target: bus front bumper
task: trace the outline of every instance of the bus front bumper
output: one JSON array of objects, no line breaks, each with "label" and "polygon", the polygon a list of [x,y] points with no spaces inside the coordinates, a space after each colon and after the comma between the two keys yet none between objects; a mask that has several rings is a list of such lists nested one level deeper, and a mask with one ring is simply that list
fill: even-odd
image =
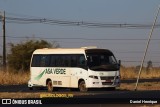
[{"label": "bus front bumper", "polygon": [[88,88],[101,88],[114,87],[120,87],[120,81],[121,80],[117,79],[113,81],[91,81],[88,86]]}]

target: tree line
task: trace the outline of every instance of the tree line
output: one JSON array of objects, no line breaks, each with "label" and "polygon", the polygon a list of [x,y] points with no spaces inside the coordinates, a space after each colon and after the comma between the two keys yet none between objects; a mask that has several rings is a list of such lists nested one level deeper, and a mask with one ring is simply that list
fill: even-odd
[{"label": "tree line", "polygon": [[[34,50],[35,51],[36,49],[45,48],[57,48],[61,46],[58,43],[54,42],[52,42],[52,43],[45,40],[26,40],[26,41],[15,44],[16,43],[9,43],[10,49],[9,53],[7,55],[7,65],[10,70],[13,70],[18,72],[21,71],[29,71],[31,57]],[[152,61],[148,61],[147,64],[146,70],[149,71],[153,66]],[[2,56],[0,56],[0,66],[3,66],[2,61]],[[140,66],[136,66],[136,71],[138,70]]]},{"label": "tree line", "polygon": [[[7,55],[7,65],[9,69],[8,70],[19,72],[22,71],[29,71],[31,57],[33,52],[37,49],[44,48],[58,48],[59,46],[59,44],[55,42],[52,42],[52,43],[45,40],[26,40],[25,42],[21,42],[16,44],[14,43],[9,43],[10,49],[9,53]],[[0,58],[2,62],[2,58],[0,56]]]}]

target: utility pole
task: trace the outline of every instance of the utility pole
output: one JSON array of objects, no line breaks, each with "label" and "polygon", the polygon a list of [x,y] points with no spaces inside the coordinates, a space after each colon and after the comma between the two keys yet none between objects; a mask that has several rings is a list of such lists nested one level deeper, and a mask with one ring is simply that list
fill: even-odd
[{"label": "utility pole", "polygon": [[6,72],[6,42],[5,29],[5,10],[2,16],[1,14],[2,20],[2,26],[3,28],[2,27],[3,37],[3,71]]},{"label": "utility pole", "polygon": [[140,76],[143,66],[144,62],[148,49],[149,45],[153,32],[155,26],[157,21],[158,16],[160,9],[160,5],[159,5],[156,16],[155,17],[154,22],[151,29],[147,43],[144,54],[141,64],[138,75],[136,85],[134,90],[136,91],[137,89]]},{"label": "utility pole", "polygon": [[6,36],[5,33],[6,35],[5,30],[5,12],[4,10],[3,21],[3,71],[6,72]]}]

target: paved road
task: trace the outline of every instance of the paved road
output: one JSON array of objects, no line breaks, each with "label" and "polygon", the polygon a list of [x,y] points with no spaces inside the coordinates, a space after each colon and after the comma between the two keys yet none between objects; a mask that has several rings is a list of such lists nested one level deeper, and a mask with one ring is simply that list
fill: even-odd
[{"label": "paved road", "polygon": [[[27,86],[27,84],[22,84],[24,85],[0,85],[0,92],[34,92],[38,91],[42,92],[45,90],[36,90],[30,91]],[[156,79],[143,79],[139,80],[140,83],[145,82],[160,82],[160,79],[158,78],[154,78]],[[136,79],[133,79],[129,80],[122,80],[121,83],[135,83],[136,81]]]},{"label": "paved road", "polygon": [[[55,93],[72,93],[73,93],[75,97],[82,98],[159,98],[160,100],[160,90],[144,91],[131,91],[117,90],[113,91],[105,90],[106,91],[102,90],[92,90],[88,92],[84,93],[81,93],[77,91],[73,91],[71,92],[71,91],[66,89],[62,89]],[[45,92],[48,90],[43,89],[39,90],[35,89],[37,90],[29,90],[27,86],[27,84],[22,84],[24,85],[8,85],[4,86],[0,85],[0,92],[29,92],[33,93],[38,92]],[[159,82],[160,80],[160,79],[144,79],[139,82]],[[122,83],[135,83],[136,80],[123,80]],[[54,93],[56,92],[52,92]]]}]

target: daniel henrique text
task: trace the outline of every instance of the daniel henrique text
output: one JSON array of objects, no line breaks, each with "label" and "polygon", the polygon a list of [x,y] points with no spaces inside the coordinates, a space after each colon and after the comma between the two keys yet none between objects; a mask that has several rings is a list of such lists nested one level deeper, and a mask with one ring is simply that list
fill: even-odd
[{"label": "daniel henrique text", "polygon": [[156,104],[159,103],[155,100],[130,100],[130,104]]}]

